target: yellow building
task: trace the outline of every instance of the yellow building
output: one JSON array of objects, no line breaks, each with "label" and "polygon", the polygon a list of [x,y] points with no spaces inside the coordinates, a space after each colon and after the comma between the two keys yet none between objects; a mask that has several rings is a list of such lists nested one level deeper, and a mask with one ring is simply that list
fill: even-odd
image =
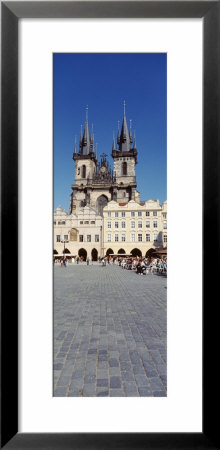
[{"label": "yellow building", "polygon": [[68,214],[60,207],[57,208],[54,213],[54,250],[55,254],[62,255],[65,248],[65,253],[77,256],[83,256],[84,260],[88,257],[91,260],[97,260],[101,253],[101,249],[103,245],[102,240],[103,228],[102,230],[103,222],[102,217],[97,214],[95,210],[87,206],[78,210],[78,214]]},{"label": "yellow building", "polygon": [[122,253],[131,254],[134,256],[145,256],[150,249],[161,248],[167,247],[167,201],[160,205],[158,201],[150,200],[138,203],[132,200],[130,202],[118,203],[114,201],[110,201],[103,210],[103,228],[104,232],[103,239],[103,254],[118,254]]}]

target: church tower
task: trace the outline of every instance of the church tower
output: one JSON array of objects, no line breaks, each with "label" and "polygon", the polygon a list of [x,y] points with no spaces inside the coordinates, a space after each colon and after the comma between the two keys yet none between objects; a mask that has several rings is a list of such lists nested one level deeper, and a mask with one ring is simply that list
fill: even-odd
[{"label": "church tower", "polygon": [[89,134],[88,115],[88,106],[86,109],[86,117],[84,130],[83,134],[81,129],[79,147],[79,151],[77,151],[77,143],[75,142],[73,157],[75,164],[75,177],[70,198],[70,213],[78,213],[79,209],[85,206],[89,206],[102,216],[104,208],[109,201],[113,200],[117,202],[140,201],[140,195],[136,189],[137,186],[136,181],[135,167],[137,162],[137,155],[136,142],[132,135],[131,124],[129,133],[128,130],[125,111],[125,102],[124,105],[124,112],[121,132],[118,130],[117,144],[117,148],[113,137],[112,154],[114,166],[113,171],[107,160],[107,155],[103,152],[99,163],[94,148],[94,140],[93,127]]},{"label": "church tower", "polygon": [[137,157],[136,140],[132,135],[131,120],[130,123],[130,130],[128,131],[126,116],[125,106],[126,106],[124,101],[124,110],[121,133],[119,127],[118,130],[117,141],[118,149],[115,144],[115,140],[113,137],[112,155],[114,163],[114,167],[113,171],[114,175],[115,193],[117,188],[117,202],[123,202],[131,200],[140,201],[139,193],[136,190],[137,185],[136,180],[136,176],[135,167],[137,163]]},{"label": "church tower", "polygon": [[88,116],[88,107],[86,107],[86,118],[85,122],[84,131],[82,135],[82,125],[81,129],[79,147],[79,152],[77,152],[77,145],[75,140],[74,154],[73,152],[73,159],[75,162],[75,181],[72,187],[72,191],[70,202],[70,213],[71,213],[86,205],[90,203],[90,195],[88,191],[88,186],[92,184],[92,182],[95,172],[96,174],[97,160],[94,148],[94,141],[93,126],[91,133],[89,133]]}]

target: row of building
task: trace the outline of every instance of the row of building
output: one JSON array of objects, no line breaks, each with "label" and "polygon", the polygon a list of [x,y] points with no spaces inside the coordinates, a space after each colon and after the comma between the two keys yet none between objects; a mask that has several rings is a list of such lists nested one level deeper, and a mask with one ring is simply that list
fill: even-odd
[{"label": "row of building", "polygon": [[84,133],[80,135],[79,152],[75,143],[73,158],[75,162],[75,175],[70,198],[70,208],[68,213],[59,206],[54,212],[54,254],[60,255],[64,252],[72,255],[95,260],[106,255],[115,254],[131,254],[135,256],[144,256],[152,249],[162,249],[167,247],[167,204],[166,200],[161,206],[158,200],[140,201],[140,194],[137,190],[135,167],[137,162],[137,155],[136,142],[132,134],[132,129],[128,130],[124,106],[124,112],[121,130],[118,130],[117,145],[113,138],[112,150],[113,170],[109,165],[106,154],[102,154],[100,163],[95,152],[93,130],[89,134],[88,117],[85,122]]}]

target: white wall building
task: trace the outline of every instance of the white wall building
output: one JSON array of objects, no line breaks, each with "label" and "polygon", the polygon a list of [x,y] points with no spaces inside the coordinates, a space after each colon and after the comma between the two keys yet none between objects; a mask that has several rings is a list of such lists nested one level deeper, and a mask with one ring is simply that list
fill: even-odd
[{"label": "white wall building", "polygon": [[103,228],[103,220],[101,216],[97,215],[96,211],[86,205],[85,207],[79,210],[77,215],[73,214],[68,215],[61,207],[58,207],[54,213],[54,249],[58,254],[62,254],[65,248],[74,256],[84,256],[84,260],[87,256],[90,259],[96,260],[101,253]]},{"label": "white wall building", "polygon": [[163,248],[167,246],[167,201],[160,205],[158,201],[150,200],[139,203],[132,200],[126,203],[119,203],[112,201],[103,209],[104,229],[104,235],[103,239],[104,245],[104,252],[117,254],[122,253],[145,256],[148,250],[152,248]]}]

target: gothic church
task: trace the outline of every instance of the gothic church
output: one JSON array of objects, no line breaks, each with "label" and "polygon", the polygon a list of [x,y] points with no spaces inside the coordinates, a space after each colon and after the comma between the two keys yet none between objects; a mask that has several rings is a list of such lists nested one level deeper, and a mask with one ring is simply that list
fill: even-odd
[{"label": "gothic church", "polygon": [[128,132],[125,108],[125,102],[121,131],[118,128],[117,145],[116,145],[114,136],[112,147],[113,171],[107,160],[107,156],[104,152],[99,163],[95,149],[93,129],[89,133],[88,114],[88,108],[87,111],[83,134],[81,129],[79,148],[78,152],[76,141],[73,156],[75,163],[75,178],[70,199],[70,214],[78,214],[79,210],[86,206],[95,210],[97,214],[102,216],[103,209],[109,201],[113,200],[119,203],[133,200],[140,203],[140,194],[136,189],[137,185],[136,180],[135,167],[137,163],[137,156],[136,141],[132,134],[131,124]]}]

